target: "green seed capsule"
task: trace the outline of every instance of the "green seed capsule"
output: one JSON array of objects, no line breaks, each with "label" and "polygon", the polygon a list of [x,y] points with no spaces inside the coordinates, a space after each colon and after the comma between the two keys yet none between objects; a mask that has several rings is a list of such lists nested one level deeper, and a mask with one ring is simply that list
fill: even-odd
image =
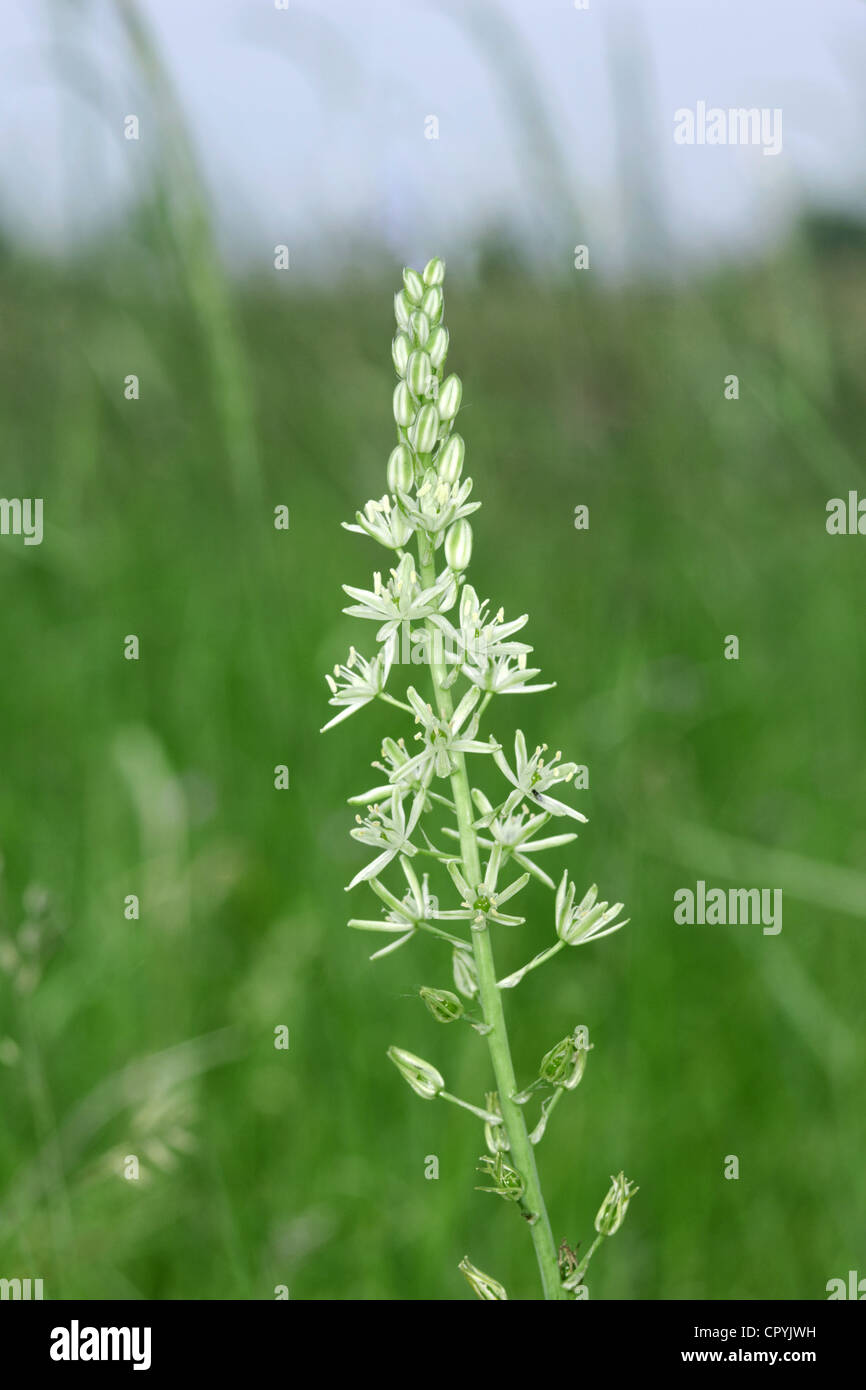
[{"label": "green seed capsule", "polygon": [[399,291],[395,296],[394,301],[395,317],[399,328],[404,329],[408,328],[410,315],[412,311],[409,301],[404,291]]},{"label": "green seed capsule", "polygon": [[405,374],[407,383],[415,396],[419,397],[427,393],[433,371],[430,357],[426,351],[416,350],[411,353],[408,360]]},{"label": "green seed capsule", "polygon": [[410,342],[408,337],[405,333],[399,332],[392,341],[392,357],[396,371],[401,376],[405,376],[407,363],[410,352]]},{"label": "green seed capsule", "polygon": [[422,311],[426,313],[433,324],[438,323],[443,311],[444,303],[442,291],[437,285],[428,289],[423,297],[421,305]]},{"label": "green seed capsule", "polygon": [[570,1076],[573,1064],[575,1050],[573,1038],[570,1034],[543,1056],[539,1070],[539,1078],[551,1085],[563,1085],[566,1079]]},{"label": "green seed capsule", "polygon": [[407,492],[411,487],[414,481],[414,467],[412,453],[407,444],[403,443],[395,447],[388,459],[387,470],[387,477],[389,489],[393,493],[400,491]]},{"label": "green seed capsule", "polygon": [[445,261],[438,257],[434,257],[427,264],[423,272],[423,280],[425,285],[430,286],[439,285],[443,282],[445,274]]},{"label": "green seed capsule", "polygon": [[414,418],[414,404],[411,393],[405,381],[400,381],[396,387],[393,396],[393,412],[396,423],[401,426],[408,427]]},{"label": "green seed capsule", "polygon": [[388,1056],[414,1091],[423,1098],[434,1098],[444,1087],[444,1079],[435,1067],[408,1051],[392,1046],[387,1051]]},{"label": "green seed capsule", "polygon": [[444,546],[446,560],[450,568],[455,571],[462,571],[466,569],[471,559],[473,538],[470,524],[465,518],[461,518],[450,527],[446,535]]},{"label": "green seed capsule", "polygon": [[421,278],[415,270],[406,268],[403,272],[403,278],[406,295],[411,302],[416,305],[420,303],[424,294],[424,284]]},{"label": "green seed capsule", "polygon": [[459,410],[462,397],[462,383],[458,375],[452,374],[444,382],[440,390],[437,403],[442,420],[450,420],[454,418]]},{"label": "green seed capsule", "polygon": [[447,442],[437,455],[436,464],[437,472],[440,479],[449,484],[455,483],[459,478],[462,472],[465,453],[465,442],[460,434],[454,434]]},{"label": "green seed capsule", "polygon": [[437,369],[442,366],[446,358],[449,344],[449,337],[448,330],[440,325],[433,330],[427,342],[427,350],[433,367]]},{"label": "green seed capsule", "polygon": [[464,1014],[464,1005],[457,995],[450,991],[429,987],[421,987],[419,991],[420,995],[435,1020],[441,1023],[449,1023],[457,1020]]},{"label": "green seed capsule", "polygon": [[409,330],[417,347],[422,348],[426,346],[431,332],[431,326],[430,321],[426,314],[420,311],[411,312],[409,323]]},{"label": "green seed capsule", "polygon": [[418,454],[427,454],[432,452],[437,440],[439,425],[439,415],[436,405],[428,404],[421,407],[416,417],[411,436],[413,446]]}]

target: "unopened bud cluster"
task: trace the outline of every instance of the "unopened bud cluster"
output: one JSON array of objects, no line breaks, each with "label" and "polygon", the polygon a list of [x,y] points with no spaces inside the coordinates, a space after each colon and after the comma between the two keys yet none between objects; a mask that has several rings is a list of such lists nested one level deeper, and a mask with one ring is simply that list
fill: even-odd
[{"label": "unopened bud cluster", "polygon": [[[388,484],[396,495],[408,493],[414,483],[432,490],[440,485],[450,490],[459,482],[466,448],[463,439],[451,431],[462,400],[462,384],[458,375],[443,376],[450,335],[441,322],[444,310],[443,281],[446,267],[440,258],[431,259],[421,274],[411,269],[403,270],[404,288],[394,296],[397,331],[392,343],[392,357],[399,379],[393,395],[393,412],[400,440],[388,460]],[[462,571],[468,566],[472,547],[472,532],[468,522],[462,516],[444,533],[446,561],[453,570]]]}]

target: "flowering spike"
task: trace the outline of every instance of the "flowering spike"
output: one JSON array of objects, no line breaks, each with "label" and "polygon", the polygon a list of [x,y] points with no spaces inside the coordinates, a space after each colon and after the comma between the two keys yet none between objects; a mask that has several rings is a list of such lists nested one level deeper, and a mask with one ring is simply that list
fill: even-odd
[{"label": "flowering spike", "polygon": [[[585,1028],[576,1029],[544,1054],[535,1081],[517,1093],[504,1010],[505,992],[569,946],[591,942],[622,928],[621,905],[598,901],[595,884],[580,900],[567,870],[555,878],[536,862],[540,855],[571,845],[576,832],[547,833],[553,817],[585,823],[583,812],[556,796],[577,774],[578,765],[515,733],[513,761],[482,719],[494,698],[553,689],[530,662],[534,648],[525,640],[526,614],[509,617],[466,579],[473,552],[474,481],[464,472],[466,444],[452,429],[464,395],[460,376],[444,372],[451,341],[444,320],[444,261],[434,256],[421,272],[407,267],[393,304],[397,328],[390,347],[397,380],[391,401],[397,439],[386,464],[387,492],[367,501],[345,527],[375,540],[395,557],[362,586],[345,584],[346,614],[362,620],[377,645],[369,657],[354,650],[325,677],[334,715],[324,727],[333,728],[374,700],[399,710],[403,728],[382,740],[372,787],[349,798],[358,811],[350,835],[367,854],[346,890],[368,883],[376,900],[372,915],[350,918],[349,926],[385,940],[370,959],[386,957],[426,935],[451,949],[454,990],[423,986],[419,994],[435,1021],[447,1024],[463,1017],[486,1043],[495,1080],[483,1108],[449,1093],[439,1070],[406,1048],[390,1047],[387,1054],[416,1095],[457,1105],[483,1124],[487,1152],[479,1162],[488,1190],[517,1204],[530,1230],[546,1299],[572,1298],[595,1247],[620,1226],[634,1188],[620,1173],[596,1218],[597,1240],[581,1261],[571,1253],[563,1266],[546,1211],[533,1153],[558,1102],[580,1083],[589,1055]],[[527,924],[511,907],[532,877],[554,895],[555,938],[520,969],[496,982],[494,950]],[[479,1298],[506,1299],[505,1289],[466,1260],[459,1266]],[[472,784],[478,757],[492,761],[505,780],[505,788],[485,794]],[[541,1115],[530,1134],[523,1109],[540,1091]],[[396,673],[409,664],[412,673],[395,692]]]}]

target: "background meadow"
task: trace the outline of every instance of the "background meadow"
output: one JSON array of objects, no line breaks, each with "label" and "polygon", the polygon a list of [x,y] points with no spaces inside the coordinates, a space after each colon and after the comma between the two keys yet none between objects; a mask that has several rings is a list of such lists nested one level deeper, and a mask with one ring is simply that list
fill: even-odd
[{"label": "background meadow", "polygon": [[[366,584],[384,552],[340,527],[369,496],[381,495],[392,438],[392,298],[403,261],[376,242],[348,242],[344,262],[320,280],[227,266],[181,118],[165,101],[161,152],[125,220],[56,259],[9,236],[0,245],[0,442],[3,495],[45,498],[44,544],[0,537],[0,1095],[0,1276],[42,1277],[49,1298],[271,1298],[276,1284],[302,1299],[471,1298],[456,1268],[465,1254],[520,1298],[537,1296],[529,1241],[516,1213],[474,1190],[481,1135],[471,1117],[414,1098],[383,1055],[394,1042],[435,1061],[456,1093],[479,1100],[488,1083],[485,1047],[468,1030],[439,1028],[416,998],[420,984],[450,985],[449,953],[425,940],[370,966],[368,939],[344,927],[370,905],[366,889],[342,891],[363,860],[345,797],[364,787],[382,735],[413,732],[394,709],[368,709],[324,736],[327,670],[365,633],[342,613],[341,583]],[[449,366],[465,381],[460,424],[478,499],[472,582],[509,616],[529,612],[528,638],[553,692],[494,704],[490,726],[508,747],[516,725],[591,769],[581,836],[559,863],[629,908],[629,927],[532,975],[507,1002],[517,1068],[528,1080],[542,1052],[579,1022],[595,1043],[581,1086],[555,1113],[538,1158],[557,1237],[586,1244],[610,1175],[621,1168],[641,1186],[623,1229],[592,1263],[592,1299],[825,1298],[825,1283],[866,1261],[864,996],[866,884],[863,538],[827,536],[826,501],[866,487],[862,442],[866,235],[854,217],[803,213],[773,245],[737,262],[616,280],[533,264],[518,238],[488,232],[448,255]],[[700,878],[715,886],[783,888],[784,930],[674,925],[673,893]],[[551,901],[533,890],[525,927],[496,931],[499,974],[518,967],[551,938]],[[130,49],[155,97],[174,90],[138,12],[124,5]],[[140,375],[141,399],[124,400],[123,376]],[[290,531],[273,529],[276,505],[291,507]],[[274,790],[273,768],[288,764],[291,789]],[[141,895],[140,921],[123,917],[129,893]],[[723,659],[726,635],[740,637],[740,660]],[[727,374],[739,374],[739,401],[723,398]],[[589,506],[590,530],[574,530],[576,505]],[[273,1048],[277,1025],[290,1028],[289,1052]],[[122,658],[130,633],[140,637],[140,660]],[[140,1181],[123,1178],[129,1154],[140,1158]],[[423,1178],[429,1154],[439,1156],[439,1181]],[[737,1182],[722,1176],[730,1154],[741,1162]]]}]

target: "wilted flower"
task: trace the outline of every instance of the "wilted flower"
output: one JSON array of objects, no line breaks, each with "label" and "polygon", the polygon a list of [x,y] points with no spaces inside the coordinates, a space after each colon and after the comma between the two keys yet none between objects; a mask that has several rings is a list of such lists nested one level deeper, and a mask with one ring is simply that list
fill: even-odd
[{"label": "wilted flower", "polygon": [[521,1175],[504,1159],[502,1149],[492,1154],[483,1155],[479,1160],[478,1171],[486,1174],[491,1180],[490,1186],[477,1186],[476,1190],[502,1196],[508,1200],[518,1202],[524,1195],[525,1185]]},{"label": "wilted flower", "polygon": [[464,1257],[458,1267],[462,1272],[479,1299],[483,1301],[507,1301],[507,1294],[505,1288],[498,1282],[482,1272],[469,1261],[468,1257]]},{"label": "wilted flower", "polygon": [[[485,1124],[485,1141],[489,1150],[493,1154],[510,1150],[510,1143],[506,1127],[501,1123],[497,1125]],[[487,1092],[485,1100],[486,1107],[491,1113],[501,1116],[501,1109],[498,1092]]]},{"label": "wilted flower", "polygon": [[595,1229],[601,1235],[610,1236],[617,1232],[624,1220],[631,1197],[640,1189],[624,1177],[622,1170],[616,1177],[611,1177],[612,1186],[604,1200],[595,1219]]}]

